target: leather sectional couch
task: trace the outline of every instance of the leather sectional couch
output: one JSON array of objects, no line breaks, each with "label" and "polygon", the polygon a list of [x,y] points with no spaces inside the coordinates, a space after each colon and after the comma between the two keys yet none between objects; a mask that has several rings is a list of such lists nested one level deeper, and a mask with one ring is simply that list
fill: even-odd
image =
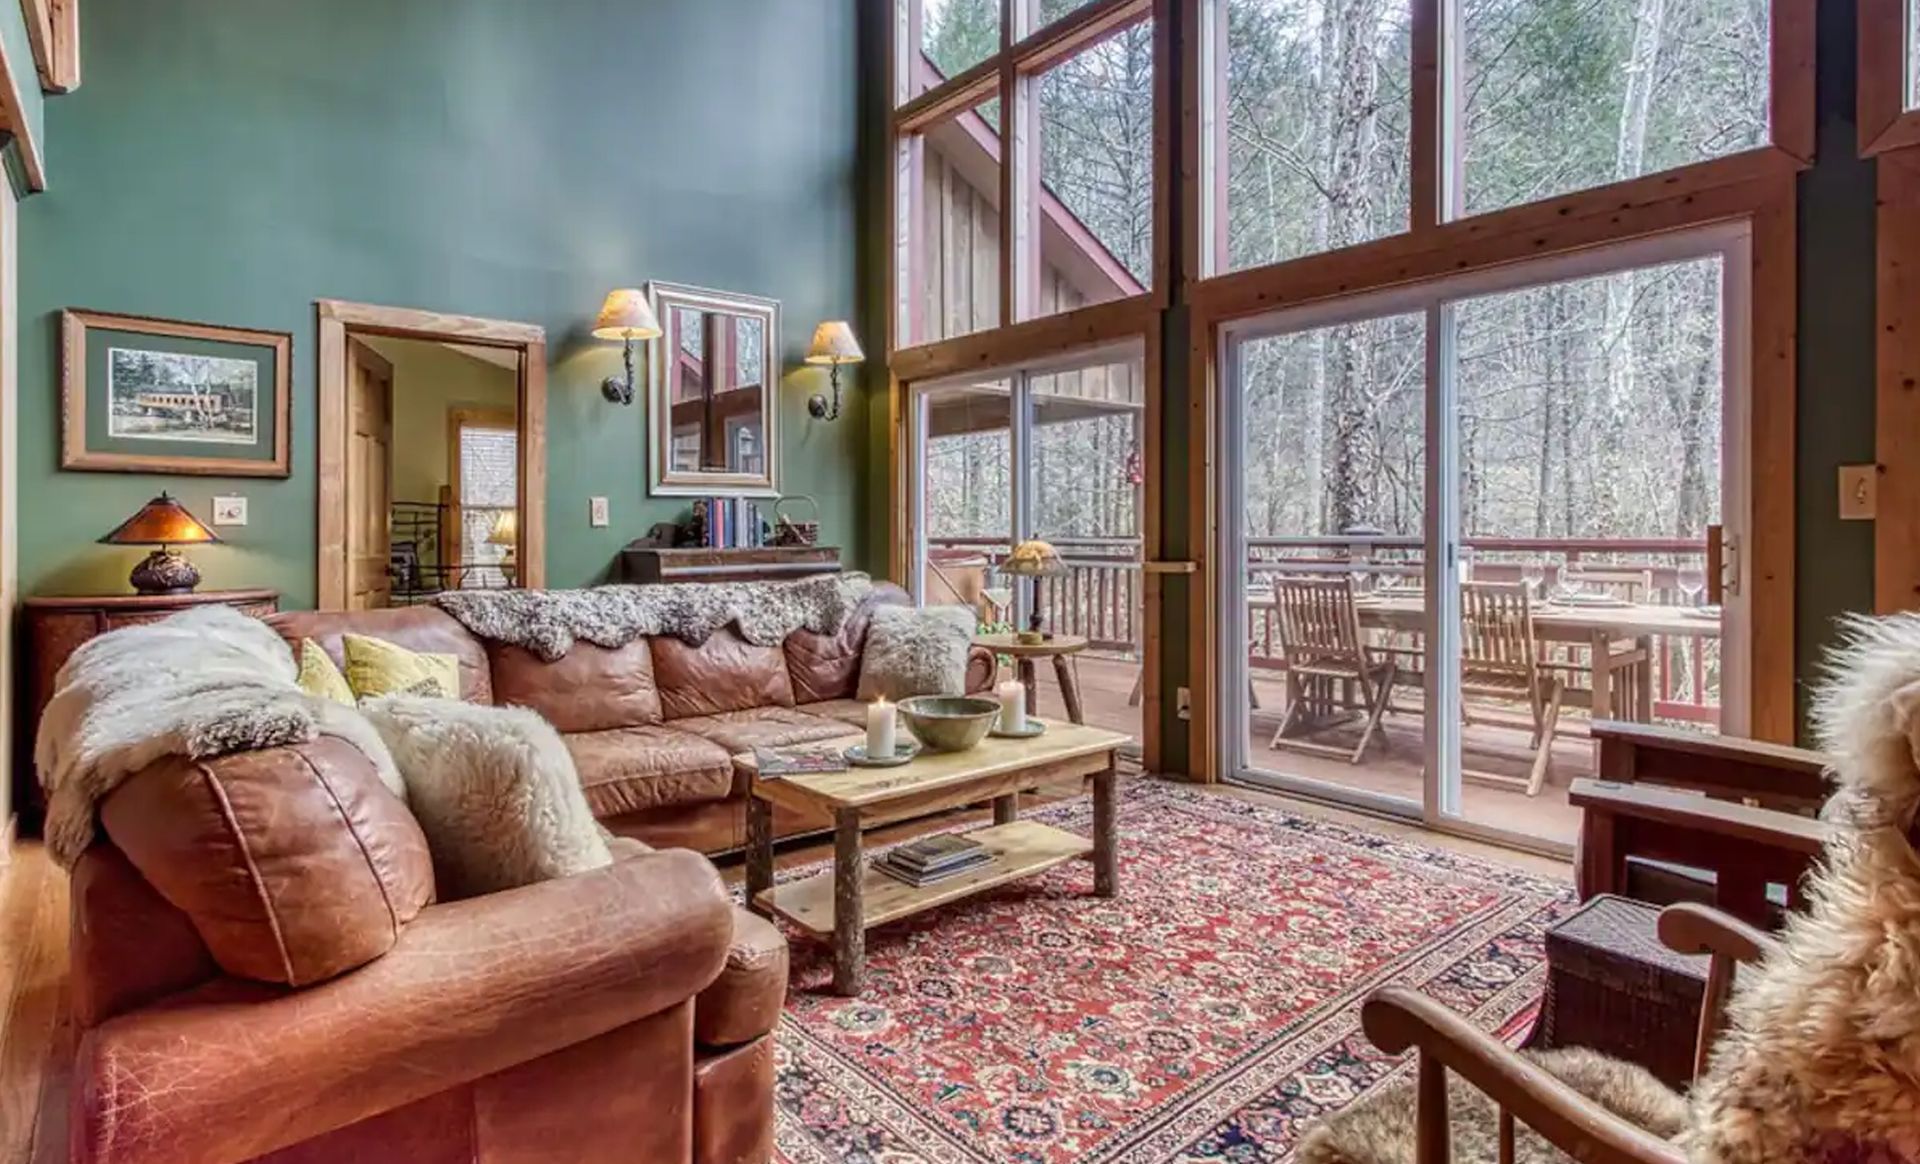
[{"label": "leather sectional couch", "polygon": [[[772,925],[733,906],[713,866],[699,854],[741,845],[745,798],[729,759],[738,750],[844,735],[863,713],[852,697],[872,607],[908,601],[898,588],[880,585],[837,636],[796,633],[780,648],[759,648],[724,630],[699,648],[660,639],[612,651],[582,643],[557,663],[475,638],[437,608],[277,615],[271,623],[292,642],[311,636],[338,657],[348,630],[459,657],[464,698],[534,707],[564,732],[594,810],[620,837],[612,868],[467,900],[436,902],[430,858],[418,825],[358,751],[336,738],[197,761],[168,757],[129,778],[100,805],[102,836],[74,869],[71,990],[81,1036],[70,1096],[70,1158],[84,1164],[213,1164],[404,1160],[409,1164],[545,1160],[746,1163],[769,1159],[773,1126],[773,1033],[786,998],[787,946]],[[988,683],[992,658],[974,656],[968,686]],[[785,818],[787,833],[816,823]]]}]

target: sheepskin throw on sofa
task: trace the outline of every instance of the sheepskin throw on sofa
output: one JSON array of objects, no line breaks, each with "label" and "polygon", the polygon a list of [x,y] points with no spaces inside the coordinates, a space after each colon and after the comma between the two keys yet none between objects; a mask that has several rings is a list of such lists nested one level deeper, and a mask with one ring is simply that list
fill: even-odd
[{"label": "sheepskin throw on sofa", "polygon": [[775,647],[801,628],[828,635],[836,634],[872,587],[867,574],[843,573],[790,582],[688,583],[649,585],[614,585],[575,590],[462,590],[443,593],[434,601],[478,637],[524,647],[550,663],[564,657],[577,639],[614,650],[644,636],[670,635],[696,647],[731,622],[750,644]]},{"label": "sheepskin throw on sofa", "polygon": [[426,836],[441,897],[452,901],[575,874],[612,864],[605,838],[585,799],[572,758],[557,731],[535,712],[521,708],[488,706],[441,698],[396,694],[366,699],[360,708],[384,740],[407,787],[409,807]]},{"label": "sheepskin throw on sofa", "polygon": [[305,694],[296,684],[297,665],[289,647],[271,627],[222,605],[191,609],[156,623],[125,628],[94,638],[75,651],[56,678],[56,690],[41,719],[35,749],[36,768],[47,797],[46,840],[51,856],[70,869],[95,838],[97,806],[126,778],[167,755],[201,759],[228,753],[308,742],[320,735],[339,736],[373,759],[383,781],[398,795],[405,795],[386,750],[369,724],[353,709]]}]

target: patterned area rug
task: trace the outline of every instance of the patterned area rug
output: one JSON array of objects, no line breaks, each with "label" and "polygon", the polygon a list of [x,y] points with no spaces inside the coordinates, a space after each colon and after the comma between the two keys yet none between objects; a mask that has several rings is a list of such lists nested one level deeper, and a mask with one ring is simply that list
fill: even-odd
[{"label": "patterned area rug", "polygon": [[[1091,866],[1080,863],[868,933],[868,991],[857,1001],[832,996],[826,950],[796,937],[794,983],[777,1055],[778,1152],[786,1162],[1132,1162],[1285,1160],[1303,1128],[1405,1070],[1374,1051],[1358,1027],[1358,1003],[1387,981],[1417,985],[1485,1028],[1512,1038],[1530,1021],[1543,981],[1542,932],[1572,905],[1567,887],[1472,858],[1179,785],[1136,779],[1123,787],[1121,897],[1109,902],[1091,897]],[[1090,831],[1091,804],[1083,797],[1030,814],[1074,831]]]}]

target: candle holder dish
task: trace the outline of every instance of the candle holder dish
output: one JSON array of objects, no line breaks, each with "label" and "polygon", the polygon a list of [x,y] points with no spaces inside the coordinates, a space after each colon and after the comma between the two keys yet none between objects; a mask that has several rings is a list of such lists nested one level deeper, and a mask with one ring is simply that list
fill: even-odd
[{"label": "candle holder dish", "polygon": [[998,700],[972,696],[919,696],[903,700],[897,705],[900,719],[905,722],[910,733],[929,749],[938,752],[955,752],[968,750],[978,745],[998,720],[1002,710]]},{"label": "candle holder dish", "polygon": [[844,749],[843,755],[850,766],[861,768],[889,768],[905,765],[918,756],[922,749],[920,745],[908,740],[896,740],[893,756],[870,757],[865,743],[854,744]]},{"label": "candle holder dish", "polygon": [[1035,738],[1045,733],[1047,725],[1036,717],[1028,716],[1022,729],[1018,730],[1007,730],[1001,726],[997,719],[988,733],[991,737],[1011,739],[1028,739]]}]

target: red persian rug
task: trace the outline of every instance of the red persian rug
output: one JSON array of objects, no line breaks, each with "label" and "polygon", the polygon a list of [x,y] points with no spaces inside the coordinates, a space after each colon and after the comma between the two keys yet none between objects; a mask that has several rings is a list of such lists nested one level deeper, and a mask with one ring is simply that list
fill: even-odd
[{"label": "red persian rug", "polygon": [[[1417,985],[1485,1028],[1511,1038],[1530,1020],[1543,983],[1542,932],[1572,904],[1566,886],[1436,848],[1179,785],[1141,779],[1127,783],[1121,804],[1121,897],[1108,902],[1091,897],[1091,866],[1075,862],[1028,881],[869,932],[867,993],[852,1001],[829,994],[830,965],[823,947],[796,937],[794,984],[777,1054],[778,1153],[790,1164],[905,1162],[1052,1162],[1281,1161],[1310,1122],[1359,1098],[1403,1068],[1375,1052],[1358,1027],[1358,1003],[1388,981]],[[1091,804],[1084,798],[1039,809],[1031,815],[1074,830],[1090,829]]]}]

